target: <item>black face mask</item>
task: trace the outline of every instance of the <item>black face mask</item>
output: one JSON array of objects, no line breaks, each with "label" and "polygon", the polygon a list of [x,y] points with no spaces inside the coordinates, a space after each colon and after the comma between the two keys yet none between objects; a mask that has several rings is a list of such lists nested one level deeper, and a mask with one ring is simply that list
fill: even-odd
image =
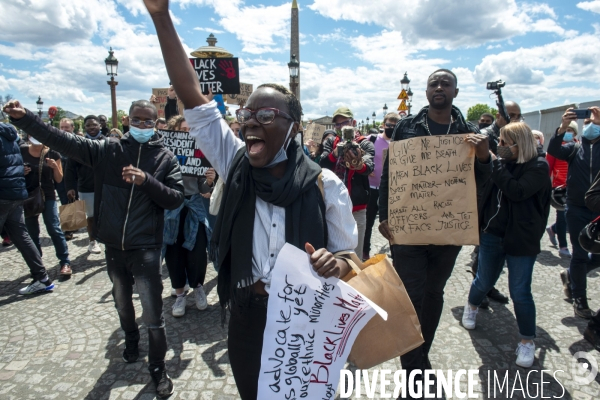
[{"label": "black face mask", "polygon": [[483,123],[479,123],[479,125],[478,123],[479,129],[483,129],[492,125],[492,124]]},{"label": "black face mask", "polygon": [[391,139],[394,129],[395,128],[388,128],[386,127],[384,131],[385,136],[389,139]]}]

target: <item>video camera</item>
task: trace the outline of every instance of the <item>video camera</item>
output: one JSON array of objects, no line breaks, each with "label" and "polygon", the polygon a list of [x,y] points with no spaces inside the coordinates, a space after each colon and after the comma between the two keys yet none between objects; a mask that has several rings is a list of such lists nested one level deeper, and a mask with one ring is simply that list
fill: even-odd
[{"label": "video camera", "polygon": [[[351,168],[355,169],[362,161],[362,151],[359,145],[354,141],[355,135],[355,129],[351,126],[346,126],[342,128],[342,138],[345,142],[343,146],[342,145],[338,151],[338,156],[340,159],[344,159],[345,165],[347,168]],[[351,162],[345,159],[347,154],[353,157]]]},{"label": "video camera", "polygon": [[500,114],[506,121],[508,124],[510,121],[510,117],[506,109],[504,101],[502,96],[501,89],[506,84],[503,80],[499,80],[494,82],[487,82],[487,90],[492,90],[497,96],[497,101],[496,103],[498,107],[498,111]]}]

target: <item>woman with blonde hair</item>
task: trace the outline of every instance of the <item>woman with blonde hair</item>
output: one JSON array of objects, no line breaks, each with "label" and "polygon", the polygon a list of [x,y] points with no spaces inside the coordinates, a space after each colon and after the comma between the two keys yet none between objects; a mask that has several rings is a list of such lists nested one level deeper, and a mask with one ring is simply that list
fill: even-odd
[{"label": "woman with blonde hair", "polygon": [[111,138],[122,139],[123,135],[123,134],[120,130],[116,128],[112,128],[109,133],[108,137]]},{"label": "woman with blonde hair", "polygon": [[482,190],[479,208],[480,243],[479,252],[479,264],[476,276],[472,283],[462,319],[463,326],[467,329],[475,329],[478,309],[489,290],[495,285],[506,261],[508,269],[508,276],[510,295],[513,301],[520,339],[517,350],[516,365],[527,368],[533,364],[535,351],[536,310],[531,290],[533,267],[540,250],[540,241],[544,233],[549,213],[551,185],[548,165],[545,159],[538,155],[536,140],[528,126],[521,121],[507,125],[501,129],[497,157],[492,154],[493,170],[490,180]]}]

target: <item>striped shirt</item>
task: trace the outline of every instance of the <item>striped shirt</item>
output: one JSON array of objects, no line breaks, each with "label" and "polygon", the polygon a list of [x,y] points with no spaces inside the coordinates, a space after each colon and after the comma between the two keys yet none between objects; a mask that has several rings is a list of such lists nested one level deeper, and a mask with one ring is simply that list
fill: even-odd
[{"label": "striped shirt", "polygon": [[[216,102],[212,101],[209,103],[184,112],[185,119],[190,127],[190,135],[196,139],[198,145],[220,177],[227,177],[232,162],[238,150],[245,144],[233,134],[217,108]],[[264,201],[257,196],[256,201],[255,220],[253,230],[253,239],[252,269],[254,282],[260,280],[265,283],[267,292],[269,291],[272,271],[278,254],[285,243],[285,208],[275,206]],[[327,250],[333,253],[340,251],[351,251],[357,246],[358,238],[358,232],[356,223],[352,215],[352,204],[346,187],[333,172],[323,168],[322,176],[328,233],[328,241]]]}]

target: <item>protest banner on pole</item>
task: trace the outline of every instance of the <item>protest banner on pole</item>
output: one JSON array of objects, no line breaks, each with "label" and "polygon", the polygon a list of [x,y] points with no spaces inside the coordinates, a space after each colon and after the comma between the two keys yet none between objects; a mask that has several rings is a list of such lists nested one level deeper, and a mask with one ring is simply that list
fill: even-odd
[{"label": "protest banner on pole", "polygon": [[182,175],[198,177],[199,176],[205,176],[206,172],[211,166],[201,150],[197,147],[195,139],[190,136],[189,132],[165,130],[158,130],[158,132],[163,138],[164,146],[174,154],[179,161]]},{"label": "protest banner on pole", "polygon": [[279,254],[272,274],[259,377],[258,399],[281,400],[293,398],[319,399],[334,398],[342,370],[358,333],[377,312],[386,320],[388,314],[340,279],[319,277],[313,269],[305,252],[286,243]]},{"label": "protest banner on pole", "polygon": [[317,145],[321,143],[322,137],[326,129],[327,128],[323,125],[317,124],[313,122],[312,122],[307,125],[306,131],[305,129],[304,136],[305,140],[312,139]]},{"label": "protest banner on pole", "polygon": [[[168,88],[153,88],[152,93],[156,98],[157,102],[153,103],[156,106],[158,114],[158,118],[165,118],[165,108],[167,103],[168,95]],[[178,99],[177,103],[179,115],[183,115],[184,106],[182,102]]]},{"label": "protest banner on pole", "polygon": [[208,94],[210,90],[214,94],[240,94],[240,88],[238,58],[190,58],[189,60],[197,75],[203,93]]},{"label": "protest banner on pole", "polygon": [[426,136],[391,142],[388,154],[389,168],[388,223],[394,236],[393,244],[416,245],[479,245],[479,234],[475,175],[474,177],[475,149],[464,141],[466,134],[460,135]]}]

